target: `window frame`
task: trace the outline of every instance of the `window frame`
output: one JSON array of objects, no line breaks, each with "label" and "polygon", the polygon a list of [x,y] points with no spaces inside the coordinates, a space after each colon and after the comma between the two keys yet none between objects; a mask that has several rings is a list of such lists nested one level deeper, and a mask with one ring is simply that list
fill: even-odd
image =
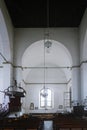
[{"label": "window frame", "polygon": [[[52,109],[53,107],[53,92],[50,88],[46,88],[48,91],[49,89],[51,93],[51,97],[50,101],[46,98],[48,97],[45,98],[43,97],[44,102],[43,100],[44,103],[43,104],[45,105],[41,106],[41,101],[42,103],[41,99],[42,95],[41,96],[41,91],[45,90],[44,89],[43,87],[41,90],[40,88],[40,92],[39,96],[40,94],[39,101],[39,105],[40,109]],[[50,106],[46,105],[49,104],[46,102],[50,102],[52,104]]]}]

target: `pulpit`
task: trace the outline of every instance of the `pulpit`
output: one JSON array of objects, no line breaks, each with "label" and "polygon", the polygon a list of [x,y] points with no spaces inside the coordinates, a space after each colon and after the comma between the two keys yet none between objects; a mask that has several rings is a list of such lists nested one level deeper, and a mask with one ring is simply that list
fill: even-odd
[{"label": "pulpit", "polygon": [[9,101],[9,111],[12,112],[16,112],[21,110],[21,97],[15,96],[15,98],[10,98]]}]

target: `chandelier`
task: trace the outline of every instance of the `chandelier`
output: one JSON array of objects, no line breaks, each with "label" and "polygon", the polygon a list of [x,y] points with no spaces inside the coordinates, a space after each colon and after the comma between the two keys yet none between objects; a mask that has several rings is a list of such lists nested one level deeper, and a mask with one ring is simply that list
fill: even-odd
[{"label": "chandelier", "polygon": [[44,35],[45,35],[44,38],[45,36],[44,40],[45,38],[44,45],[46,48],[47,46],[46,50],[47,48],[47,53],[49,53],[50,48],[52,44],[51,40],[50,39],[50,33],[49,26],[50,28],[49,17],[49,0],[47,0],[47,27],[46,31]]},{"label": "chandelier", "polygon": [[49,53],[50,52],[50,48],[52,45],[52,43],[50,39],[49,38],[50,34],[49,29],[49,0],[47,0],[47,30],[45,34],[44,32],[44,85],[42,90],[40,94],[42,96],[45,98],[48,96],[48,88],[46,88],[45,78],[47,77],[45,77],[46,73],[46,64],[45,59],[46,55],[45,52]]},{"label": "chandelier", "polygon": [[45,76],[46,74],[46,69],[45,56],[45,48],[48,46],[45,46],[46,45],[44,41],[44,44],[44,85],[42,90],[40,94],[42,96],[45,98],[48,96],[48,90],[47,92],[48,88],[46,88]]}]

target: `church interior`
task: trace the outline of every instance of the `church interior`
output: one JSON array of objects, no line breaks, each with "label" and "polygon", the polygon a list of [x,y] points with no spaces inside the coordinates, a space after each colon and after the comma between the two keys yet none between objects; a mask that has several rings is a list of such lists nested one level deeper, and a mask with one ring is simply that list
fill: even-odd
[{"label": "church interior", "polygon": [[87,67],[87,6],[87,0],[81,0],[77,1],[71,0],[72,1],[56,0],[43,0],[31,1],[17,0],[19,1],[11,0],[0,0],[0,130],[87,130]]}]

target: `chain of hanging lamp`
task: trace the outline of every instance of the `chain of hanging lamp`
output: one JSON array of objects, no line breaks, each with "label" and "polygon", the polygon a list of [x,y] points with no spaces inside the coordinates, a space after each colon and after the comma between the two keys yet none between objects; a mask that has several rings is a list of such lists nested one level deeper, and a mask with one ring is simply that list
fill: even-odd
[{"label": "chain of hanging lamp", "polygon": [[43,63],[44,67],[44,82],[43,91],[42,90],[41,95],[45,98],[48,96],[47,89],[45,85],[46,85],[46,80],[45,82],[46,78],[45,80],[46,76],[45,78],[46,74],[46,70],[45,66],[46,67],[45,54],[45,38],[44,40],[44,46],[43,44],[44,53],[43,58],[44,56],[44,65]]},{"label": "chain of hanging lamp", "polygon": [[47,51],[49,54],[49,48],[51,47],[52,43],[49,39],[50,32],[49,29],[50,24],[49,21],[49,0],[47,0],[47,31],[45,35],[46,35],[47,41],[44,41],[45,45],[46,48],[47,46]]},{"label": "chain of hanging lamp", "polygon": [[46,78],[45,80],[46,76],[46,67],[45,69],[46,65],[45,56],[46,58],[45,53],[45,39],[44,42],[44,86],[43,97],[47,97],[48,96],[47,89],[45,85],[46,85]]},{"label": "chain of hanging lamp", "polygon": [[[45,35],[44,38],[44,48],[43,46],[44,50],[44,81],[43,92],[40,94],[45,98],[48,96],[47,89],[45,85],[46,85],[46,80],[45,82],[46,78],[45,80],[46,76],[45,78],[46,74],[46,64],[45,57],[46,57],[45,53],[45,49],[46,47],[49,48],[49,41],[46,41],[45,43]],[[47,0],[47,34],[49,38],[49,0]]]}]

